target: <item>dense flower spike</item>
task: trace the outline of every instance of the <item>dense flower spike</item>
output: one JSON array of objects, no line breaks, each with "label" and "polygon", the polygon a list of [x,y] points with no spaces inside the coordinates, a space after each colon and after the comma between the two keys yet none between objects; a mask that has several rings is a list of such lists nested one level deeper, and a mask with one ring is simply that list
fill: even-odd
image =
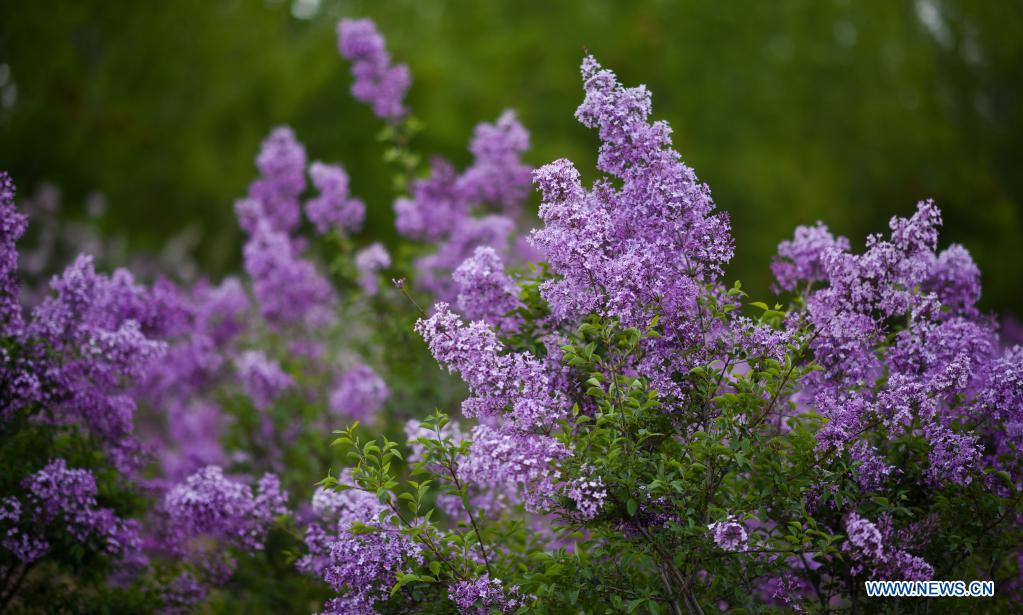
[{"label": "dense flower spike", "polygon": [[[106,552],[121,558],[129,558],[141,548],[137,521],[120,519],[111,509],[98,506],[96,498],[98,490],[95,477],[88,470],[69,468],[64,459],[57,458],[51,460],[46,466],[22,481],[26,492],[22,503],[12,498],[6,502],[8,506],[8,520],[29,522],[37,528],[59,523],[71,537],[83,544],[92,539],[98,539]],[[12,527],[8,531],[2,544],[27,563],[42,556],[48,548],[45,539]]]},{"label": "dense flower spike", "polygon": [[473,321],[482,320],[500,329],[509,329],[514,326],[515,318],[511,312],[522,305],[517,295],[518,287],[505,272],[503,263],[495,250],[488,246],[479,246],[471,257],[462,262],[454,272],[452,277],[458,288],[458,306],[466,317]]},{"label": "dense flower spike", "polygon": [[383,38],[370,19],[348,19],[340,21],[337,28],[340,55],[352,62],[352,74],[354,81],[350,91],[355,98],[369,105],[380,118],[395,122],[403,118],[409,112],[403,101],[411,82],[410,72],[406,64],[392,64]]},{"label": "dense flower spike", "polygon": [[282,326],[297,324],[316,325],[327,319],[336,299],[334,292],[328,281],[318,272],[312,262],[304,259],[297,253],[297,249],[286,234],[275,230],[267,222],[260,222],[244,247],[244,268],[253,280],[253,290],[262,315],[271,323]]},{"label": "dense flower spike", "polygon": [[310,164],[309,173],[313,183],[319,192],[319,196],[306,202],[304,207],[306,215],[320,235],[333,229],[343,233],[352,233],[360,231],[365,215],[365,205],[361,200],[350,197],[349,190],[349,177],[343,168],[337,165],[329,165],[317,161]]},{"label": "dense flower spike", "polygon": [[493,330],[480,320],[466,325],[444,302],[435,306],[435,315],[417,322],[416,331],[422,335],[435,358],[451,372],[459,374],[469,387],[471,396],[462,403],[463,414],[468,417],[484,417],[501,415],[507,410],[510,425],[524,432],[549,426],[564,415],[564,402],[557,390],[550,386],[550,377],[543,364],[528,353],[502,353],[503,349]]},{"label": "dense flower spike", "polygon": [[449,596],[462,613],[467,614],[487,615],[495,612],[506,613],[514,613],[524,604],[516,587],[506,589],[500,579],[493,579],[488,575],[483,575],[470,581],[461,581],[453,585],[449,590]]},{"label": "dense flower spike", "polygon": [[359,282],[364,292],[369,296],[375,295],[379,290],[378,272],[391,266],[391,258],[384,246],[378,241],[357,252],[355,256],[355,264],[360,275]]},{"label": "dense flower spike", "polygon": [[[289,127],[280,127],[273,130],[263,143],[261,151],[256,161],[261,177],[250,186],[249,201],[241,201],[236,207],[243,229],[254,234],[256,223],[261,219],[267,220],[276,231],[292,232],[300,222],[299,197],[306,187],[305,178],[306,154],[303,146],[297,142],[294,132]],[[318,183],[317,188],[323,189]]]},{"label": "dense flower spike", "polygon": [[727,216],[715,213],[709,191],[671,148],[670,129],[665,122],[648,122],[651,111],[650,94],[644,87],[624,88],[610,71],[603,69],[591,55],[581,65],[587,95],[575,115],[587,127],[597,128],[602,142],[597,168],[619,179],[621,188],[608,180],[599,180],[590,192],[584,189],[573,163],[563,159],[536,170],[534,180],[544,199],[539,212],[544,227],[533,232],[532,242],[545,256],[557,278],[546,282],[541,290],[557,319],[577,321],[590,312],[620,319],[624,326],[646,327],[658,312],[665,335],[651,349],[646,365],[661,392],[675,390],[670,374],[681,366],[674,364],[675,349],[696,344],[706,335],[699,303],[703,285],[715,282],[733,252]]},{"label": "dense flower spike", "polygon": [[473,163],[457,181],[456,188],[467,201],[492,203],[514,214],[528,194],[532,168],[520,161],[520,155],[529,148],[529,134],[518,120],[514,111],[506,109],[494,124],[481,123],[477,126],[469,148],[474,157]]},{"label": "dense flower spike", "polygon": [[236,368],[243,387],[246,393],[258,409],[265,410],[286,390],[294,385],[293,379],[281,369],[279,365],[272,361],[261,351],[251,350],[242,353],[235,361]]},{"label": "dense flower spike", "polygon": [[143,376],[153,360],[165,353],[166,344],[149,338],[141,329],[139,321],[159,321],[158,317],[147,313],[154,305],[144,288],[135,286],[129,274],[121,269],[111,278],[96,274],[90,257],[81,256],[60,276],[53,279],[51,286],[54,293],[34,309],[26,334],[47,345],[60,360],[47,365],[41,400],[48,404],[58,421],[80,422],[106,443],[108,452],[117,466],[125,471],[138,465],[137,444],[132,434],[136,401],[123,390],[125,381]]},{"label": "dense flower spike", "polygon": [[819,222],[813,227],[797,226],[794,239],[779,243],[778,254],[771,266],[778,289],[792,292],[800,282],[812,284],[826,279],[823,262],[825,255],[832,250],[849,251],[849,241],[842,236],[835,238],[824,224]]},{"label": "dense flower spike", "polygon": [[259,480],[254,494],[249,486],[226,478],[221,468],[209,465],[193,475],[167,493],[163,503],[168,518],[172,542],[179,545],[192,539],[205,536],[224,539],[249,549],[259,550],[263,548],[266,533],[277,516],[286,513],[286,494],[282,493],[276,476],[267,474]]},{"label": "dense flower spike", "polygon": [[383,379],[367,365],[359,364],[345,372],[338,381],[331,393],[329,401],[331,410],[336,413],[349,419],[365,422],[371,419],[389,397],[389,390]]},{"label": "dense flower spike", "polygon": [[5,333],[19,331],[21,323],[21,308],[19,302],[20,291],[17,277],[18,255],[15,243],[24,234],[27,224],[26,217],[16,211],[14,203],[15,189],[13,182],[6,172],[0,172],[0,329]]}]

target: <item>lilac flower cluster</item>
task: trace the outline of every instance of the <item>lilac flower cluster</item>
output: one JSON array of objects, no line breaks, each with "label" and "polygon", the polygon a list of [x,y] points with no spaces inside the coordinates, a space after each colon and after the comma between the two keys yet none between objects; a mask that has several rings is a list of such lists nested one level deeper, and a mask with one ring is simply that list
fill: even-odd
[{"label": "lilac flower cluster", "polygon": [[350,233],[359,231],[365,218],[365,204],[360,200],[349,196],[349,178],[344,169],[337,165],[329,165],[316,161],[309,168],[309,174],[313,183],[319,191],[319,196],[307,201],[304,206],[307,218],[312,222],[317,233],[323,234],[331,230]]},{"label": "lilac flower cluster", "polygon": [[542,253],[556,276],[540,288],[556,319],[572,323],[591,313],[619,319],[624,326],[647,327],[656,312],[663,324],[664,336],[650,342],[645,361],[636,367],[653,378],[656,389],[667,394],[679,392],[671,374],[693,366],[678,365],[678,348],[701,344],[707,334],[699,302],[702,286],[716,281],[733,252],[728,218],[715,213],[709,190],[671,147],[670,128],[665,122],[649,122],[651,95],[644,87],[625,88],[590,55],[582,66],[586,97],[575,114],[581,123],[597,130],[602,142],[597,168],[615,179],[599,179],[589,192],[581,184],[579,173],[570,161],[562,159],[538,169],[533,178],[544,199],[539,212],[544,227],[533,231],[532,242]]},{"label": "lilac flower cluster", "polygon": [[294,386],[294,380],[280,368],[278,364],[267,357],[262,351],[254,350],[249,350],[240,354],[235,361],[237,372],[243,388],[257,409],[265,410],[288,389]]},{"label": "lilac flower cluster", "polygon": [[78,542],[83,544],[94,538],[102,542],[104,552],[122,559],[133,557],[140,551],[139,525],[136,521],[123,519],[117,516],[112,509],[98,506],[96,498],[98,491],[94,475],[88,470],[68,467],[64,459],[54,458],[43,468],[21,481],[26,493],[21,500],[8,496],[2,500],[0,515],[0,528],[7,526],[0,544],[25,563],[30,563],[44,556],[51,548],[43,534],[48,526],[57,525]]},{"label": "lilac flower cluster", "polygon": [[582,475],[568,483],[566,494],[575,504],[577,510],[582,519],[588,520],[593,519],[600,513],[607,499],[607,493],[606,486],[599,476],[590,476],[591,472],[584,470]]},{"label": "lilac flower cluster", "polygon": [[331,410],[335,413],[353,420],[366,421],[371,419],[387,400],[390,394],[388,387],[382,378],[368,366],[364,364],[359,364],[346,371],[340,378],[330,394],[329,403]]},{"label": "lilac flower cluster", "polygon": [[95,273],[90,256],[80,256],[63,274],[52,279],[50,286],[54,293],[35,308],[24,332],[25,338],[37,341],[39,350],[48,349],[26,366],[36,375],[23,379],[32,394],[14,396],[15,403],[38,403],[49,409],[55,422],[81,424],[104,443],[115,466],[125,472],[137,467],[137,441],[132,437],[136,400],[126,392],[125,383],[142,377],[150,363],[165,352],[167,345],[155,339],[173,319],[165,318],[153,292],[136,285],[128,271],[119,270],[110,278]]},{"label": "lilac flower cluster", "polygon": [[[403,235],[412,239],[439,242],[437,251],[417,260],[418,284],[441,300],[452,301],[456,294],[449,275],[480,246],[490,247],[499,252],[506,252],[523,200],[528,196],[530,168],[520,161],[520,155],[528,146],[528,134],[511,111],[505,111],[494,124],[479,124],[470,146],[475,161],[460,176],[446,160],[434,158],[430,177],[413,181],[410,198],[399,198],[395,203],[396,229]],[[489,213],[485,206],[495,209],[499,213]]]},{"label": "lilac flower cluster", "polygon": [[167,517],[171,543],[181,545],[200,537],[220,538],[246,549],[261,550],[267,533],[276,517],[286,513],[287,495],[281,491],[278,478],[271,474],[264,475],[258,482],[254,491],[248,486],[225,477],[221,468],[209,466],[200,470],[169,491],[163,499],[163,508]]},{"label": "lilac flower cluster", "polygon": [[460,610],[464,614],[484,615],[496,612],[505,613],[514,613],[525,604],[517,587],[505,588],[501,580],[485,574],[474,579],[455,583],[449,589],[449,597]]},{"label": "lilac flower cluster", "polygon": [[832,237],[825,227],[800,228],[791,242],[783,242],[774,269],[779,287],[790,290],[803,283],[808,288],[805,315],[815,333],[810,347],[822,369],[805,377],[801,395],[812,399],[829,421],[818,436],[822,446],[848,450],[858,465],[859,482],[865,489],[878,489],[893,473],[880,450],[859,438],[875,425],[894,437],[918,428],[930,447],[926,477],[931,484],[968,484],[981,463],[981,447],[977,434],[957,431],[953,423],[984,408],[986,384],[1006,361],[999,354],[994,325],[978,315],[975,304],[980,295],[979,272],[967,252],[958,245],[939,253],[936,249],[941,215],[932,202],[921,202],[912,218],[892,218],[890,239],[870,236],[865,254],[851,254],[848,240]]},{"label": "lilac flower cluster", "polygon": [[403,101],[411,82],[410,72],[406,64],[392,64],[383,38],[370,19],[346,19],[339,22],[337,29],[339,53],[353,63],[352,70],[354,81],[351,88],[352,95],[357,99],[370,105],[377,116],[396,123],[408,113]]},{"label": "lilac flower cluster", "polygon": [[462,412],[468,418],[501,416],[508,410],[508,427],[527,432],[551,425],[565,414],[565,402],[559,391],[550,384],[550,377],[544,364],[527,352],[506,352],[494,332],[483,320],[466,324],[443,302],[437,304],[433,315],[416,323],[416,331],[422,335],[434,357],[451,372],[459,374],[469,387],[470,395],[462,404]]},{"label": "lilac flower cluster", "polygon": [[[264,142],[256,161],[261,176],[250,185],[249,201],[236,204],[239,213],[251,209],[250,215],[258,219],[267,220],[274,229],[286,233],[293,232],[300,222],[299,197],[306,187],[305,170],[307,159],[305,149],[297,140],[293,131],[285,126],[273,130]],[[247,225],[253,218],[240,216],[247,231],[252,234],[255,230]]]},{"label": "lilac flower cluster", "polygon": [[376,242],[359,251],[355,257],[355,264],[360,276],[359,281],[363,291],[368,296],[375,296],[379,290],[378,272],[391,266],[391,258],[386,249],[381,243]]},{"label": "lilac flower cluster", "polygon": [[871,579],[929,580],[933,577],[934,571],[932,566],[920,558],[893,546],[894,535],[888,527],[884,533],[876,525],[852,512],[846,520],[847,539],[841,548],[853,561],[853,575],[867,574]]},{"label": "lilac flower cluster", "polygon": [[709,524],[708,528],[711,532],[714,543],[720,548],[726,551],[732,552],[745,551],[748,547],[749,535],[744,525],[735,520],[733,516],[725,520]]},{"label": "lilac flower cluster", "polygon": [[[331,490],[320,488],[313,494],[312,509],[317,518],[307,526],[305,541],[308,552],[296,564],[298,570],[321,578],[337,592],[343,594],[324,605],[324,613],[374,613],[373,604],[387,597],[396,579],[396,573],[406,571],[415,563],[422,563],[423,559],[418,545],[386,523],[383,516],[388,510],[375,495],[351,486],[352,480],[350,471],[345,471],[339,478],[339,483],[350,486],[344,490]],[[375,533],[354,533],[351,526],[356,523],[380,527]]]},{"label": "lilac flower cluster", "polygon": [[467,318],[473,321],[483,321],[499,330],[509,331],[516,329],[517,319],[510,313],[523,305],[518,297],[518,287],[505,271],[503,263],[494,249],[488,246],[481,246],[454,271],[452,278],[458,287],[457,306]]}]

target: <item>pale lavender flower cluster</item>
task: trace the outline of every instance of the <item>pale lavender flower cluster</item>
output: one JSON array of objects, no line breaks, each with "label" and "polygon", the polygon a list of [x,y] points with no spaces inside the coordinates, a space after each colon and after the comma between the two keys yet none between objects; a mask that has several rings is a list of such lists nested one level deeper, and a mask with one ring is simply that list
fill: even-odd
[{"label": "pale lavender flower cluster", "polygon": [[501,580],[485,574],[474,579],[456,582],[450,586],[448,595],[463,614],[486,615],[496,612],[505,613],[513,613],[525,604],[523,598],[517,587],[505,588]]},{"label": "pale lavender flower cluster", "polygon": [[748,550],[749,535],[744,525],[736,521],[734,517],[730,517],[725,520],[709,524],[708,527],[711,533],[714,543],[723,550],[731,552],[738,552]]},{"label": "pale lavender flower cluster", "polygon": [[268,322],[282,326],[297,324],[315,325],[329,319],[329,311],[336,302],[336,296],[330,284],[316,269],[313,263],[301,257],[296,246],[286,234],[275,230],[265,222],[260,222],[244,247],[244,266],[252,281],[252,287],[262,315]]},{"label": "pale lavender flower cluster", "polygon": [[553,437],[537,433],[523,433],[516,430],[497,430],[485,425],[478,425],[472,429],[469,455],[459,464],[459,473],[480,488],[501,492],[511,490],[516,493],[530,512],[541,512],[551,510],[555,505],[555,499],[561,492],[561,473],[557,468],[557,463],[570,456],[570,451]]},{"label": "pale lavender flower cluster", "polygon": [[358,252],[355,256],[355,264],[359,274],[359,283],[366,295],[375,296],[379,290],[378,272],[391,266],[391,258],[385,247],[380,242],[375,242]]},{"label": "pale lavender flower cluster", "polygon": [[137,521],[120,519],[112,509],[99,506],[96,499],[98,491],[95,476],[88,470],[68,467],[64,459],[54,458],[43,468],[21,481],[26,494],[19,500],[13,497],[3,498],[0,527],[8,526],[0,543],[25,563],[29,563],[45,555],[51,549],[45,538],[38,533],[44,528],[58,523],[76,541],[83,544],[92,539],[101,540],[105,553],[125,559],[138,553],[140,549],[139,527]]},{"label": "pale lavender flower cluster", "polygon": [[370,420],[383,405],[389,397],[390,393],[385,381],[370,367],[364,364],[358,364],[345,372],[339,379],[330,394],[329,401],[330,408],[334,413],[347,418],[362,421]]},{"label": "pale lavender flower cluster", "polygon": [[819,222],[814,227],[798,226],[793,239],[779,243],[777,256],[770,266],[779,290],[794,291],[798,282],[810,284],[826,280],[822,259],[830,250],[848,251],[850,247],[849,242],[845,237],[834,237],[823,223]]},{"label": "pale lavender flower cluster", "polygon": [[[81,424],[103,441],[115,466],[125,472],[138,466],[137,443],[132,434],[137,401],[125,391],[125,382],[142,377],[153,360],[163,355],[167,345],[153,338],[162,333],[158,329],[174,319],[162,317],[161,307],[146,289],[136,285],[128,271],[119,270],[110,278],[95,273],[90,256],[80,256],[63,274],[54,278],[49,285],[54,293],[33,309],[31,322],[26,326],[26,336],[46,346],[49,351],[45,358],[40,356],[33,368],[46,379],[35,400],[49,408],[55,421]],[[142,328],[144,324],[150,330],[148,335]]]},{"label": "pale lavender flower cluster", "polygon": [[236,203],[236,211],[243,228],[250,234],[255,232],[259,220],[266,220],[274,230],[289,233],[295,230],[300,222],[300,212],[299,199],[306,186],[305,173],[307,159],[305,149],[297,140],[293,131],[287,127],[277,127],[264,141],[256,162],[261,176],[250,185],[249,199]]},{"label": "pale lavender flower cluster", "polygon": [[267,533],[277,517],[286,513],[287,495],[281,491],[278,478],[271,474],[264,475],[256,484],[255,491],[246,484],[227,478],[220,467],[207,466],[194,474],[168,492],[163,501],[163,508],[167,516],[170,544],[182,546],[195,538],[206,537],[223,539],[234,545],[251,550],[262,550]]},{"label": "pale lavender flower cluster", "polygon": [[[305,540],[308,551],[296,564],[298,570],[321,578],[337,592],[344,594],[324,605],[324,613],[373,613],[373,603],[388,596],[399,572],[406,571],[423,560],[419,545],[393,529],[382,516],[388,509],[375,495],[353,487],[350,469],[338,476],[339,483],[350,486],[346,490],[317,489],[313,496],[312,508],[316,518],[307,526]],[[373,533],[355,533],[350,530],[355,523],[380,527]]]},{"label": "pale lavender flower cluster", "polygon": [[862,255],[851,254],[844,238],[833,239],[824,226],[797,230],[794,240],[782,244],[774,269],[779,287],[790,289],[806,282],[808,290],[805,315],[813,329],[811,348],[822,369],[803,378],[804,393],[830,421],[818,434],[821,445],[847,449],[858,464],[858,480],[865,489],[878,489],[893,473],[880,451],[858,440],[870,426],[879,426],[895,437],[919,424],[919,432],[930,444],[929,463],[924,476],[932,485],[969,483],[981,460],[981,449],[977,434],[958,432],[952,424],[983,402],[983,394],[970,400],[983,389],[987,373],[997,373],[998,347],[992,323],[978,316],[974,304],[980,295],[979,274],[970,256],[959,246],[936,252],[941,213],[930,201],[920,203],[913,217],[891,219],[891,239],[871,236]]},{"label": "pale lavender flower cluster", "polygon": [[18,253],[15,243],[25,232],[27,225],[27,218],[16,211],[14,203],[15,191],[14,183],[6,172],[0,172],[0,329],[6,333],[19,330],[21,326],[21,308],[19,303],[20,287],[17,276],[18,268]]},{"label": "pale lavender flower cluster", "polygon": [[558,160],[535,171],[534,180],[544,199],[539,212],[545,226],[532,232],[532,242],[542,253],[556,276],[540,288],[556,319],[574,324],[590,312],[619,319],[624,326],[646,327],[657,312],[665,333],[661,338],[644,342],[650,347],[639,370],[651,376],[658,391],[669,395],[681,392],[671,376],[692,366],[678,365],[678,348],[702,345],[708,331],[702,330],[699,298],[702,286],[716,281],[733,251],[728,219],[724,214],[715,214],[709,190],[671,147],[670,129],[665,122],[650,122],[651,98],[645,87],[625,88],[590,55],[581,64],[586,96],[575,115],[583,125],[597,129],[602,141],[597,169],[613,177],[597,181],[589,192],[582,186],[579,173],[569,160]]},{"label": "pale lavender flower cluster", "polygon": [[[316,518],[308,524],[304,538],[308,552],[295,563],[298,570],[321,578],[331,562],[331,547],[340,536],[348,533],[353,523],[372,524],[376,522],[380,514],[387,510],[374,495],[355,488],[340,490],[327,489],[320,487],[314,493],[312,499],[312,510]],[[346,469],[339,478],[339,482],[346,485],[351,485],[351,471]]]},{"label": "pale lavender flower cluster", "polygon": [[603,480],[598,476],[591,476],[592,472],[584,468],[581,476],[569,482],[565,493],[575,504],[577,510],[582,519],[588,520],[593,519],[600,513],[607,499],[608,494]]},{"label": "pale lavender flower cluster", "polygon": [[411,83],[411,75],[406,64],[392,64],[383,38],[372,21],[368,19],[346,19],[339,22],[337,28],[339,53],[353,63],[352,67],[353,83],[350,91],[355,98],[371,106],[375,114],[381,118],[393,122],[400,120],[409,112],[403,101]]},{"label": "pale lavender flower cluster", "polygon": [[853,561],[852,573],[856,575],[865,574],[873,579],[890,580],[930,580],[934,573],[933,567],[921,558],[893,546],[895,535],[887,528],[884,532],[873,523],[853,512],[848,515],[845,523],[847,538],[841,548]]},{"label": "pale lavender flower cluster", "polygon": [[505,271],[503,263],[495,250],[488,246],[479,246],[471,257],[462,262],[454,272],[452,277],[458,288],[457,304],[462,313],[471,321],[481,320],[500,330],[508,331],[514,329],[518,319],[511,313],[516,309],[523,306],[518,297],[518,287]]},{"label": "pale lavender flower cluster", "polygon": [[319,192],[318,196],[307,201],[304,206],[306,216],[312,223],[317,233],[322,234],[335,230],[344,233],[354,233],[361,229],[365,216],[365,204],[360,200],[349,195],[349,177],[343,168],[337,165],[330,165],[316,161],[309,166],[309,174],[313,183]]},{"label": "pale lavender flower cluster", "polygon": [[248,350],[241,353],[234,361],[239,379],[245,392],[252,401],[256,408],[265,410],[288,389],[294,386],[294,381],[292,377],[284,372],[278,364],[267,357],[261,350]]},{"label": "pale lavender flower cluster", "polygon": [[[436,252],[417,260],[418,284],[435,295],[438,300],[453,301],[456,291],[451,280],[451,273],[480,246],[488,246],[499,252],[506,252],[522,203],[529,193],[529,167],[520,161],[520,155],[528,146],[528,134],[511,111],[505,111],[494,124],[479,124],[470,147],[475,161],[460,176],[446,160],[434,158],[430,177],[413,181],[410,198],[399,198],[394,205],[397,231],[406,237],[439,243]],[[499,213],[488,213],[487,205]]]}]

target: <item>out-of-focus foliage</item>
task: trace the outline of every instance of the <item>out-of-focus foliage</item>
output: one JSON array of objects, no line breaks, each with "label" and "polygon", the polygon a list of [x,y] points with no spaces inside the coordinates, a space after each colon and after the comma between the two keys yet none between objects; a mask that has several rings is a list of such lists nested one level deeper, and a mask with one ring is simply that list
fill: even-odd
[{"label": "out-of-focus foliage", "polygon": [[711,3],[695,1],[500,2],[179,0],[175,2],[37,1],[0,1],[0,168],[9,169],[27,197],[45,179],[61,185],[69,203],[80,203],[95,189],[108,196],[107,231],[126,232],[134,248],[154,247],[190,224],[202,227],[199,261],[215,269],[233,268],[240,239],[227,204],[243,190],[251,175],[251,157],[268,126],[291,123],[313,158],[344,162],[352,177],[353,193],[367,199],[369,234],[391,233],[390,181],[381,167],[371,114],[346,94],[350,77],[334,50],[336,17],[370,16],[387,31],[392,53],[408,62],[415,78],[409,101],[430,128],[420,149],[444,153],[460,164],[469,158],[463,147],[474,123],[513,105],[534,136],[529,158],[535,165],[565,155],[588,167],[594,137],[564,118],[579,102],[575,69],[586,47],[633,82],[645,82],[656,95],[658,115],[672,123],[678,149],[714,189],[717,203],[732,215],[739,251],[730,273],[760,295],[770,279],[764,264],[794,224],[826,220],[837,233],[858,238],[882,228],[890,214],[907,214],[919,198],[934,197],[945,213],[945,239],[966,244],[985,274],[986,308],[1023,313],[1023,296],[1016,290],[1023,263],[1007,257],[1023,238],[1023,175],[1018,172],[1023,133],[1023,4],[956,1]]}]

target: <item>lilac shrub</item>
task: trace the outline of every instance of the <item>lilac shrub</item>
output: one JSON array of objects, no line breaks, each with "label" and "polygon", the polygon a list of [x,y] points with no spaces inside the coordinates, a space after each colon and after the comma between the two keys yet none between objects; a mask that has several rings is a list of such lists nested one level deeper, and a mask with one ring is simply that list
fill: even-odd
[{"label": "lilac shrub", "polygon": [[[27,229],[6,173],[0,180],[0,609],[135,612],[513,613],[616,612],[911,612],[963,608],[960,603],[866,597],[865,580],[993,579],[999,592],[984,605],[992,612],[1018,611],[1023,559],[1023,349],[1001,339],[995,319],[980,310],[980,271],[963,246],[940,247],[941,211],[928,200],[858,251],[819,222],[782,242],[771,265],[777,298],[754,302],[724,275],[735,250],[729,219],[675,148],[668,123],[654,119],[651,92],[626,85],[589,55],[582,60],[583,99],[574,116],[601,140],[593,184],[566,158],[534,168],[523,160],[531,137],[512,110],[475,127],[462,170],[436,155],[424,166],[412,140],[421,128],[406,100],[412,73],[392,59],[375,24],[362,18],[338,24],[338,50],[352,66],[351,93],[383,121],[384,161],[395,168],[394,226],[403,243],[391,246],[360,235],[369,205],[354,195],[343,164],[314,160],[291,128],[272,129],[255,157],[256,178],[233,207],[244,236],[241,273],[217,282],[200,276],[137,278],[82,253],[40,292],[22,293],[17,242]],[[539,193],[538,224],[530,232],[527,203]]]},{"label": "lilac shrub", "polygon": [[[890,236],[873,235],[859,254],[819,222],[781,243],[773,265],[778,303],[750,301],[739,284],[725,285],[724,270],[734,251],[727,215],[717,211],[708,189],[673,149],[669,125],[652,119],[651,92],[622,85],[590,55],[581,63],[585,95],[575,117],[599,134],[598,178],[589,188],[570,160],[556,160],[532,173],[541,197],[540,226],[529,236],[542,261],[527,273],[506,270],[507,254],[485,243],[466,253],[452,271],[449,289],[433,286],[438,303],[415,324],[435,359],[468,386],[460,415],[478,424],[459,428],[442,413],[408,424],[408,451],[386,438],[366,440],[355,426],[342,431],[335,444],[349,450],[355,468],[324,482],[325,488],[359,489],[387,508],[360,532],[400,532],[419,546],[421,558],[402,558],[390,598],[373,603],[376,610],[402,609],[411,601],[449,604],[460,612],[705,612],[709,610],[780,611],[914,611],[938,604],[864,597],[865,580],[992,579],[998,587],[1017,588],[1021,562],[1020,349],[1002,347],[994,320],[977,309],[981,273],[961,245],[938,250],[939,209],[926,200],[911,218],[892,218]],[[458,189],[474,175],[437,162],[430,177],[411,183],[412,197],[396,206],[398,228],[408,236],[444,242],[468,209]],[[1002,612],[1019,607],[1010,590],[988,604]],[[512,138],[495,126],[479,129],[476,139]],[[500,206],[502,186],[493,182],[485,199]],[[337,587],[341,600],[362,599],[351,587]]]}]

